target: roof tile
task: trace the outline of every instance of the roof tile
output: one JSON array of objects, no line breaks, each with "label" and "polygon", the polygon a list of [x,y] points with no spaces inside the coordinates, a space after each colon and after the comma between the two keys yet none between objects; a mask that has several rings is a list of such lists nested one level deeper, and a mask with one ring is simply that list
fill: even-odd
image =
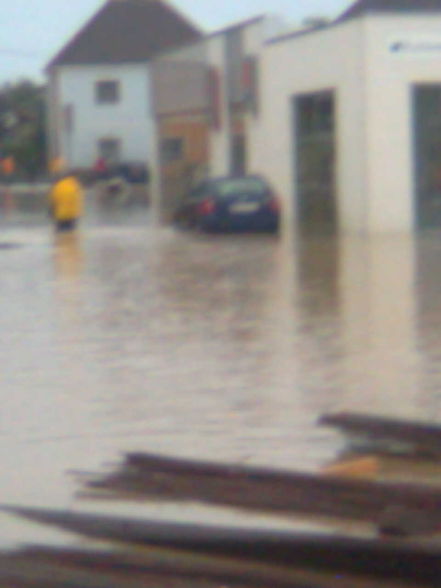
[{"label": "roof tile", "polygon": [[65,65],[108,64],[146,62],[161,51],[182,45],[199,39],[202,35],[201,30],[163,0],[108,0],[104,5],[49,63],[47,67]]}]

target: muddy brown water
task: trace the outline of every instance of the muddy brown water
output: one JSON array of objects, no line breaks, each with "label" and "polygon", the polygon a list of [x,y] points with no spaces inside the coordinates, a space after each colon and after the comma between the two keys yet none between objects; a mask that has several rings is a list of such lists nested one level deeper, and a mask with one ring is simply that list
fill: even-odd
[{"label": "muddy brown water", "polygon": [[[0,216],[0,254],[0,464],[1,468],[0,503],[69,507],[189,520],[239,521],[238,514],[213,514],[191,506],[86,504],[75,499],[75,484],[67,471],[76,469],[96,471],[125,451],[145,451],[177,456],[313,470],[330,460],[342,446],[337,432],[316,426],[321,413],[344,409],[441,422],[441,233],[435,231],[414,237],[341,238],[250,235],[201,235],[154,227],[146,207],[99,208],[90,200],[87,216],[76,235],[54,235],[44,212],[36,207],[3,210]],[[3,545],[56,538],[53,533],[0,514]]]}]

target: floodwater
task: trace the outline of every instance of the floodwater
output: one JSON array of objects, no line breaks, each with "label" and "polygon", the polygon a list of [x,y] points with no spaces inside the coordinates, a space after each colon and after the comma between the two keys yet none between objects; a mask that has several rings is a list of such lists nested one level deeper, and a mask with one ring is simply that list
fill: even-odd
[{"label": "floodwater", "polygon": [[[112,510],[114,505],[85,504],[75,497],[76,482],[69,472],[73,470],[97,471],[129,449],[186,457],[315,470],[335,455],[342,442],[336,433],[316,426],[318,417],[326,411],[350,410],[441,421],[441,234],[434,232],[417,237],[336,238],[321,236],[300,238],[253,235],[201,235],[154,227],[146,207],[99,208],[90,196],[88,214],[77,234],[55,236],[43,211],[4,209],[0,219],[0,466],[2,473],[0,503]],[[0,520],[4,545],[53,538],[50,533],[3,515]],[[192,508],[171,511],[163,506],[131,506],[125,512],[193,518]]]}]

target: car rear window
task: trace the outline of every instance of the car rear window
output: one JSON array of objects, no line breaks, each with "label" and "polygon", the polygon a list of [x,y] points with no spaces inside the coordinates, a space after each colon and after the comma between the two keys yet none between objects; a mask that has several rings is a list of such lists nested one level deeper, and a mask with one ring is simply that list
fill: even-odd
[{"label": "car rear window", "polygon": [[263,181],[258,178],[236,178],[238,179],[223,180],[216,185],[216,192],[221,197],[226,197],[239,194],[256,195],[262,195],[267,191],[267,187]]}]

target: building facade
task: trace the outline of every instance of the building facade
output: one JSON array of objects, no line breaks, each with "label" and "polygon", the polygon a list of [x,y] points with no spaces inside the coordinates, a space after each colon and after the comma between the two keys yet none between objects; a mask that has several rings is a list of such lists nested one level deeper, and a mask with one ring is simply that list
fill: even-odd
[{"label": "building facade", "polygon": [[152,92],[152,101],[155,124],[155,166],[153,198],[154,209],[163,221],[169,221],[180,199],[196,180],[198,174],[204,173],[209,161],[209,151],[208,138],[210,121],[209,113],[208,71],[205,41],[201,41],[176,51],[167,52],[153,60],[151,66]]},{"label": "building facade", "polygon": [[130,162],[146,163],[151,159],[153,124],[151,100],[150,62],[153,57],[162,51],[197,40],[201,35],[199,29],[166,3],[161,0],[108,0],[97,13],[52,60],[47,68],[49,105],[48,109],[49,155],[51,159],[60,158],[72,167],[91,167],[98,157],[104,157],[109,163]]},{"label": "building facade", "polygon": [[256,125],[250,169],[264,172],[276,186],[279,194],[283,197],[287,225],[326,225],[338,230],[361,233],[407,231],[441,223],[441,186],[440,182],[441,160],[441,4],[439,11],[419,12],[360,12],[350,18],[343,18],[325,29],[273,40],[267,45],[263,55],[261,92],[262,114]]},{"label": "building facade", "polygon": [[[200,113],[206,110],[206,163],[209,175],[240,173],[262,173],[273,184],[283,204],[284,227],[288,230],[304,228],[350,233],[407,232],[441,224],[441,0],[422,0],[410,3],[406,0],[358,0],[333,22],[267,39],[263,19],[256,19],[205,38],[200,45],[199,67],[206,70],[205,100],[203,85],[198,86]],[[178,49],[172,58],[177,62],[181,53]],[[185,91],[185,80],[181,80],[181,91]]]},{"label": "building facade", "polygon": [[250,122],[257,114],[258,63],[266,40],[275,30],[280,30],[284,23],[273,17],[260,16],[230,26],[206,36],[196,43],[160,55],[152,61],[152,97],[157,139],[157,165],[159,180],[157,187],[156,209],[163,220],[169,220],[177,203],[190,186],[206,175],[215,176],[246,173],[249,166],[249,149],[252,153],[253,127]]},{"label": "building facade", "polygon": [[147,64],[122,65],[114,65],[62,68],[51,76],[51,90],[56,92],[60,97],[60,107],[55,109],[57,118],[51,144],[52,151],[62,158],[72,167],[91,167],[98,157],[103,157],[110,163],[116,163],[120,161],[131,161],[146,162],[149,158],[150,147],[149,139],[152,135],[152,123],[150,97],[150,78]]}]

